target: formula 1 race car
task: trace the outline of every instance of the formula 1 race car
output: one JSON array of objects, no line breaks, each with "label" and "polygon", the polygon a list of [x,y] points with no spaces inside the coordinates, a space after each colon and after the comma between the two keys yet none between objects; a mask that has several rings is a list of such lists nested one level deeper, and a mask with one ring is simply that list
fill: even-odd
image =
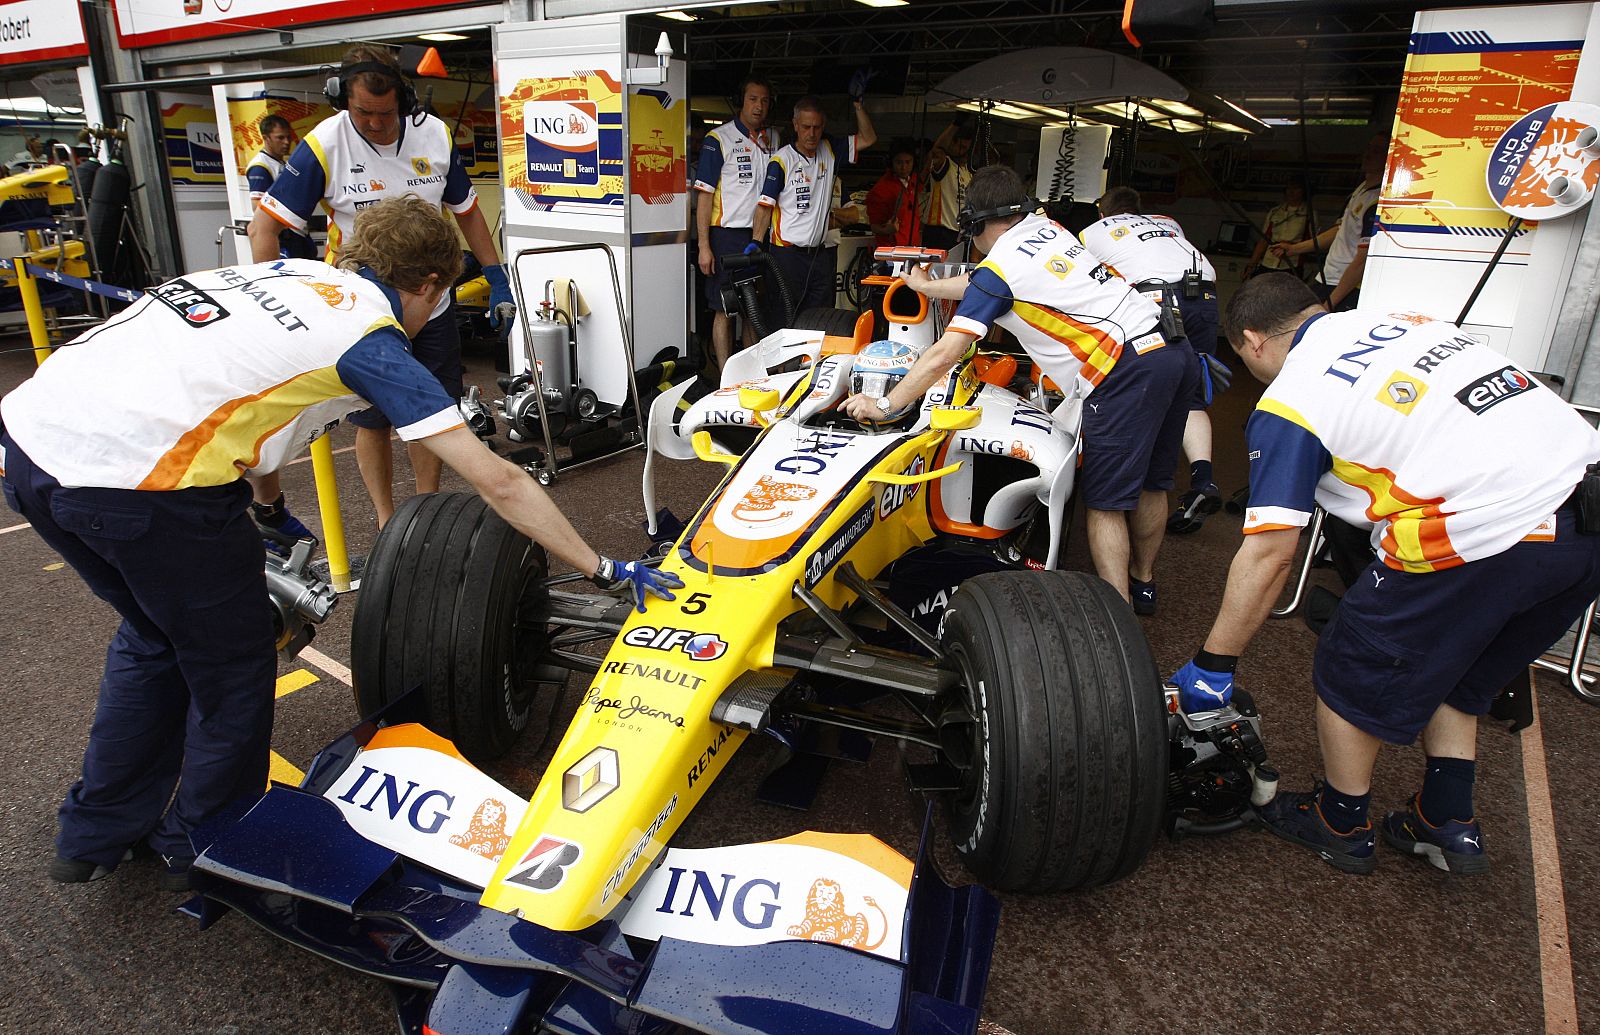
[{"label": "formula 1 race car", "polygon": [[[544,553],[466,493],[413,497],[383,529],[370,555],[352,634],[352,667],[365,724],[319,755],[300,789],[275,786],[249,811],[196,834],[202,920],[234,908],[303,947],[393,983],[407,1031],[722,1032],[975,1032],[999,911],[991,893],[948,887],[926,863],[932,824],[915,865],[867,835],[805,833],[763,844],[684,851],[667,842],[752,734],[799,754],[818,727],[863,733],[904,744],[909,782],[943,804],[946,833],[968,868],[991,888],[1042,892],[1089,888],[1132,874],[1167,821],[1176,765],[1199,787],[1225,768],[1245,774],[1230,786],[1248,798],[1251,768],[1264,760],[1254,717],[1230,710],[1177,722],[1134,614],[1106,583],[1057,569],[1078,453],[1076,396],[1046,412],[1044,391],[1011,354],[970,355],[901,420],[873,427],[842,414],[855,355],[874,334],[870,312],[848,337],[795,329],[779,330],[731,360],[719,388],[688,404],[685,383],[651,405],[644,496],[653,516],[657,456],[726,465],[725,476],[659,561],[685,581],[675,601],[651,600],[642,614],[613,597],[563,588],[578,576],[548,577]],[[575,716],[528,801],[476,770],[538,724],[539,706],[581,671],[588,680]],[[940,333],[940,314],[896,277],[881,276],[881,315],[891,339],[925,346]],[[892,250],[878,256],[891,264],[943,259],[940,253]],[[1181,806],[1244,809],[1239,794]]]}]

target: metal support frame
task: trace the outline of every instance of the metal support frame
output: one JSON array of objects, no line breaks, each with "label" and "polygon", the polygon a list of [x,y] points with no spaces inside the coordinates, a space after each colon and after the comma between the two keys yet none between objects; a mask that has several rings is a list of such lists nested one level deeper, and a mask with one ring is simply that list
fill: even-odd
[{"label": "metal support frame", "polygon": [[1327,513],[1319,506],[1315,506],[1310,525],[1307,547],[1297,576],[1293,594],[1288,602],[1270,612],[1272,618],[1287,618],[1296,612],[1302,604],[1311,571],[1314,565],[1316,555],[1322,544],[1322,530]]},{"label": "metal support frame", "polygon": [[[510,261],[512,287],[520,315],[519,325],[522,329],[523,348],[534,393],[545,446],[543,458],[528,466],[542,484],[552,484],[559,473],[611,458],[644,446],[646,441],[645,424],[647,413],[640,396],[635,375],[635,361],[628,311],[624,304],[619,273],[613,249],[606,243],[587,243],[536,247],[521,249]],[[566,253],[599,249],[605,253],[609,266],[619,322],[628,386],[639,428],[633,440],[607,452],[572,462],[558,463],[555,456],[555,443],[551,432],[542,378],[534,349],[525,297],[520,272],[520,261],[526,256]],[[574,384],[579,381],[575,368],[571,373]]]}]

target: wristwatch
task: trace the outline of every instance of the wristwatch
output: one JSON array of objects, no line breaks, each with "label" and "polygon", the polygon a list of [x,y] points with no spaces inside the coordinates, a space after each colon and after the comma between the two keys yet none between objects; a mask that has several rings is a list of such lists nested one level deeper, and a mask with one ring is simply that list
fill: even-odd
[{"label": "wristwatch", "polygon": [[886,395],[878,397],[875,401],[882,415],[887,416],[891,411],[891,403]]}]

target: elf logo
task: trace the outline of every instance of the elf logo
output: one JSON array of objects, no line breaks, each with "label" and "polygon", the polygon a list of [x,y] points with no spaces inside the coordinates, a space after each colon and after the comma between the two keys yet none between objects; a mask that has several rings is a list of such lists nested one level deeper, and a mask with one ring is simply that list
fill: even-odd
[{"label": "elf logo", "polygon": [[582,850],[579,845],[547,836],[541,835],[508,876],[505,881],[537,892],[546,893],[553,891],[564,881],[570,869],[581,858]]},{"label": "elf logo", "polygon": [[723,657],[728,646],[717,634],[665,627],[638,626],[628,631],[623,638],[623,642],[631,646],[664,651],[680,650],[696,661],[711,661]]},{"label": "elf logo", "polygon": [[190,326],[199,327],[209,325],[227,317],[228,311],[216,303],[212,297],[183,279],[177,279],[150,289],[149,294],[178,315]]},{"label": "elf logo", "polygon": [[1514,366],[1508,366],[1468,385],[1456,393],[1456,399],[1476,415],[1480,415],[1503,401],[1537,388],[1537,382]]}]

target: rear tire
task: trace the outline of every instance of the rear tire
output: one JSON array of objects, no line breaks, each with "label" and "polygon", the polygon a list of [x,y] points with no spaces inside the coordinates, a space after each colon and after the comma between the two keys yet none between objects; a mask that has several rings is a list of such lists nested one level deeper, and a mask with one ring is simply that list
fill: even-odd
[{"label": "rear tire", "polygon": [[1002,890],[1045,892],[1092,888],[1128,876],[1143,862],[1163,823],[1168,762],[1164,697],[1148,644],[1128,604],[1100,579],[1078,572],[1010,571],[978,576],[962,584],[947,613],[941,640],[966,679],[969,706],[979,722],[969,727],[971,763],[961,788],[946,802],[951,837],[964,861],[987,885]]},{"label": "rear tire", "polygon": [[352,673],[358,707],[365,717],[420,685],[424,708],[421,720],[435,732],[453,741],[469,760],[485,763],[505,753],[527,726],[539,683],[534,677],[540,652],[546,563],[544,550],[507,524],[473,493],[417,495],[404,502],[379,534],[368,558],[352,626]]},{"label": "rear tire", "polygon": [[855,324],[859,314],[850,310],[824,307],[814,307],[801,311],[794,320],[793,327],[797,329],[820,330],[829,335],[848,337],[853,337]]}]

